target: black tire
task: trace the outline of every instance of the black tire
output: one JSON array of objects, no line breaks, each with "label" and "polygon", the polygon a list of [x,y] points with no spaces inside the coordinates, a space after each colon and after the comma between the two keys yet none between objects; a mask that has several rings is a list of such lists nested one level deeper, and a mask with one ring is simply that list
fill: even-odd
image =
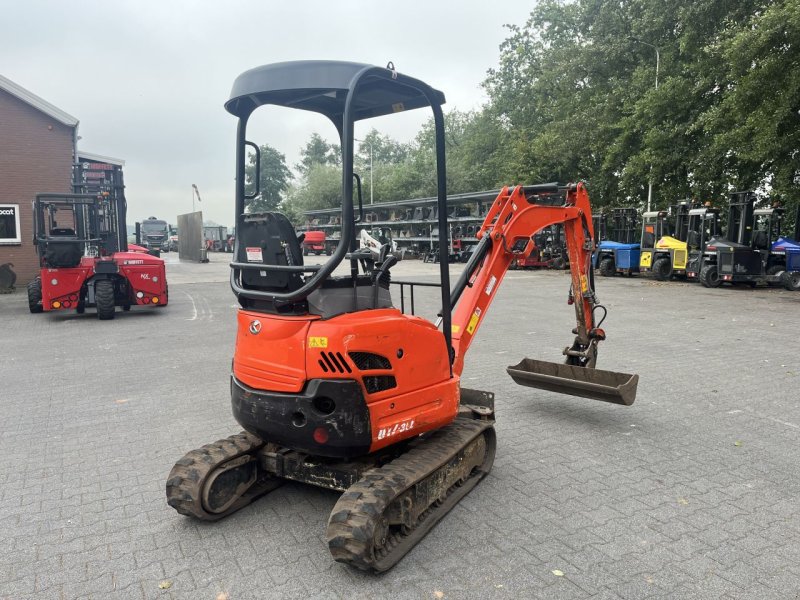
[{"label": "black tire", "polygon": [[777,264],[769,267],[766,272],[766,275],[772,276],[779,275],[785,271],[785,266],[781,264]]},{"label": "black tire", "polygon": [[307,248],[303,248],[303,256],[308,256],[308,250]]},{"label": "black tire", "polygon": [[95,282],[95,300],[98,319],[103,320],[110,320],[114,318],[115,308],[115,294],[114,285],[111,280],[104,279]]},{"label": "black tire", "polygon": [[331,256],[332,252],[330,248],[326,248],[325,254],[328,256]]},{"label": "black tire", "polygon": [[780,286],[784,285],[783,279],[783,275],[782,275],[785,271],[785,265],[781,264],[776,264],[769,267],[766,271],[766,276],[777,276],[777,281],[769,284],[769,285],[774,286]]},{"label": "black tire", "polygon": [[670,279],[671,273],[671,263],[669,257],[661,257],[654,261],[652,266],[652,270],[655,278],[660,281],[666,281]]},{"label": "black tire", "polygon": [[599,264],[599,272],[601,276],[606,277],[611,277],[615,276],[616,272],[616,268],[614,258],[610,257],[602,258]]},{"label": "black tire", "polygon": [[565,264],[566,264],[564,259],[560,257],[554,258],[551,264],[552,268],[557,270],[561,270],[565,269]]},{"label": "black tire", "polygon": [[800,291],[800,272],[794,271],[784,271],[781,277],[784,288],[790,291]]},{"label": "black tire", "polygon": [[27,293],[30,312],[35,314],[43,312],[42,300],[41,279],[38,277],[27,284]]},{"label": "black tire", "polygon": [[717,265],[713,264],[708,264],[703,267],[700,272],[698,278],[702,285],[709,288],[716,288],[720,286],[722,282],[719,276]]}]

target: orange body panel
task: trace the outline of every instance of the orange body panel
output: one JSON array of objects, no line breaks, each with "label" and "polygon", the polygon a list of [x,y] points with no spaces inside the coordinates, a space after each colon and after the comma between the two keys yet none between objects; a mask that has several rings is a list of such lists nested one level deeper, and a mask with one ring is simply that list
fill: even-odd
[{"label": "orange body panel", "polygon": [[[238,318],[238,335],[233,368],[234,376],[247,386],[257,390],[290,393],[300,392],[309,379],[341,379],[358,381],[369,409],[372,437],[371,451],[446,425],[456,417],[459,399],[459,379],[451,376],[442,333],[428,320],[400,313],[397,309],[379,309],[343,314],[325,321],[315,317],[284,317],[240,310]],[[360,369],[349,353],[375,353],[389,361],[389,369]],[[364,382],[367,377],[393,377],[395,386],[370,393]],[[250,329],[257,321],[261,326],[256,335]]]},{"label": "orange body panel", "polygon": [[[442,426],[452,421],[457,413],[459,393],[458,380],[451,377],[442,333],[430,322],[419,317],[403,314],[396,309],[379,309],[346,314],[327,320],[316,321],[310,325],[306,367],[308,379],[354,379],[360,383],[369,409],[372,435],[372,451],[399,441]],[[390,369],[372,369],[361,371],[348,354],[352,352],[367,352],[380,355],[389,360]],[[364,377],[389,376],[395,379],[396,387],[370,393],[364,383]],[[343,372],[331,371],[322,353],[332,353],[343,367]]]},{"label": "orange body panel", "polygon": [[[251,388],[279,392],[299,392],[304,386],[306,381],[305,362],[306,336],[310,323],[318,317],[283,317],[239,310],[237,339],[233,365],[233,372],[236,378]],[[251,332],[251,327],[258,327],[258,333]]]}]

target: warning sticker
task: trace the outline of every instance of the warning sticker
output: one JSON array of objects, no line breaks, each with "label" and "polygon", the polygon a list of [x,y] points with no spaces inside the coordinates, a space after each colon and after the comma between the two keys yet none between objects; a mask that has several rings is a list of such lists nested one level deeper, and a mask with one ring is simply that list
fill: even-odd
[{"label": "warning sticker", "polygon": [[586,293],[588,289],[588,284],[587,279],[585,275],[581,275],[580,277],[581,283],[581,289],[583,293]]},{"label": "warning sticker", "polygon": [[262,249],[259,247],[246,247],[246,256],[248,262],[263,262],[263,258]]},{"label": "warning sticker", "polygon": [[454,333],[459,333],[460,329],[460,327],[461,326],[453,324],[455,325],[451,325],[451,332]]},{"label": "warning sticker", "polygon": [[309,348],[328,348],[328,337],[309,337]]},{"label": "warning sticker", "polygon": [[481,314],[481,309],[477,307],[471,317],[466,329],[467,333],[473,334],[476,328]]},{"label": "warning sticker", "polygon": [[485,294],[490,296],[496,284],[497,280],[496,276],[492,275],[485,290]]}]

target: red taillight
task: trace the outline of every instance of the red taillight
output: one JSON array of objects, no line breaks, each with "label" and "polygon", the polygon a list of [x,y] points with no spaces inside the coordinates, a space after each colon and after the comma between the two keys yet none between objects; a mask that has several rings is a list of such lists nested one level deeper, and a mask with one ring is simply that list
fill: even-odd
[{"label": "red taillight", "polygon": [[144,305],[145,304],[149,304],[150,303],[150,299],[149,297],[145,297],[143,300]]},{"label": "red taillight", "polygon": [[324,427],[319,427],[314,430],[313,435],[313,440],[319,444],[324,444],[328,442],[329,436],[327,429]]},{"label": "red taillight", "polygon": [[715,251],[718,249],[714,246],[707,246],[706,250],[711,251]]},{"label": "red taillight", "polygon": [[63,307],[66,308],[70,308],[71,304],[70,301],[66,301],[66,299],[63,303]]}]

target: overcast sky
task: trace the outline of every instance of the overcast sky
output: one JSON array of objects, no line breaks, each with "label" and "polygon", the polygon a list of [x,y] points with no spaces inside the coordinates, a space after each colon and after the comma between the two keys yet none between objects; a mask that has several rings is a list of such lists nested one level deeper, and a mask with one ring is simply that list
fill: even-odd
[{"label": "overcast sky", "polygon": [[[153,215],[175,222],[176,215],[192,209],[191,183],[198,184],[205,218],[227,225],[233,224],[235,118],[223,109],[235,77],[249,68],[273,62],[306,59],[350,60],[383,66],[391,60],[400,72],[414,76],[445,92],[448,110],[478,108],[485,99],[480,86],[488,69],[497,64],[501,42],[508,37],[507,23],[523,25],[533,7],[533,0],[408,1],[397,3],[344,0],[279,2],[230,0],[214,3],[163,0],[59,2],[0,0],[0,73],[80,120],[80,150],[124,159],[129,222]],[[331,139],[332,127],[316,115],[297,110],[298,116],[270,119],[272,112],[259,119],[258,143],[269,143],[285,153],[290,166],[297,161],[298,151],[314,130]],[[379,130],[403,141],[411,140],[430,111],[413,111],[394,120],[384,118],[374,122]],[[373,123],[369,122],[356,135],[363,135]]]}]

